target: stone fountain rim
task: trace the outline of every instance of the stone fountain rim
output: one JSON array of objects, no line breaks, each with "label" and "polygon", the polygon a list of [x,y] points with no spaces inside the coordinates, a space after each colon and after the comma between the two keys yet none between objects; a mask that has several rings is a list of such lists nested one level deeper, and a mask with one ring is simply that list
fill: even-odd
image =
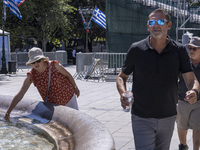
[{"label": "stone fountain rim", "polygon": [[[33,119],[45,119],[50,121],[50,123],[55,123],[59,124],[63,127],[66,127],[66,130],[70,130],[71,134],[71,138],[73,138],[74,146],[73,150],[78,150],[82,149],[87,150],[114,150],[115,148],[114,141],[110,133],[106,127],[99,121],[92,117],[86,114],[76,110],[69,108],[65,106],[56,105],[49,103],[44,103],[35,99],[22,99],[17,105],[13,111],[10,117],[13,117],[13,113],[16,116],[24,116]],[[2,113],[5,113],[13,97],[11,96],[4,95],[0,95],[0,107],[2,115],[5,115]],[[61,147],[62,142],[59,141],[60,137],[52,137],[56,142],[58,147]],[[50,136],[53,134],[49,132],[45,125],[39,126],[41,129],[46,131]],[[69,138],[67,137],[61,137],[64,138]]]}]

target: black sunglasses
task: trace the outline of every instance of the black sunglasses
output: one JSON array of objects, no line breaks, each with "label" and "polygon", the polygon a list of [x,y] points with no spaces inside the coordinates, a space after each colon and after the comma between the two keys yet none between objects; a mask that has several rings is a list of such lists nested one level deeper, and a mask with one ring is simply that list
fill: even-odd
[{"label": "black sunglasses", "polygon": [[41,59],[38,60],[30,64],[40,63],[41,61]]},{"label": "black sunglasses", "polygon": [[191,50],[195,51],[199,48],[193,47],[188,47],[189,50]]}]

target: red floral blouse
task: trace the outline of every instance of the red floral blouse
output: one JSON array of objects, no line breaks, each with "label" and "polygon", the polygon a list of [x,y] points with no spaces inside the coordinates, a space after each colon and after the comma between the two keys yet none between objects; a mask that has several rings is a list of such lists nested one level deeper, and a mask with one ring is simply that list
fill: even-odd
[{"label": "red floral blouse", "polygon": [[[54,64],[55,63],[59,64],[58,63],[57,61],[51,61],[51,80],[48,94],[48,98],[47,101],[51,103],[62,105],[66,105],[74,95],[74,89],[70,82],[69,82],[68,78],[61,74],[56,68]],[[49,64],[46,66],[48,66],[45,71],[41,73],[37,72],[33,67],[29,73],[28,71],[27,75],[30,74],[30,79],[36,87],[38,90],[41,96],[44,101],[46,100],[47,88],[48,88],[49,72]]]}]

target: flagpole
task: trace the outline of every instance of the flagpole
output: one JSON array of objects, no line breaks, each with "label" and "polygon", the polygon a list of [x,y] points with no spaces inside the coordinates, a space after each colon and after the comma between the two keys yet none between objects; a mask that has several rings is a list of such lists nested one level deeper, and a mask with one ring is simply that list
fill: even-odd
[{"label": "flagpole", "polygon": [[1,60],[2,58],[2,63],[1,74],[7,74],[6,61],[5,52],[4,37],[4,12],[5,6],[3,3],[3,9],[2,10],[3,14],[2,17],[3,15],[2,20],[2,26],[3,34],[2,39],[3,37],[2,42],[3,42],[2,45],[2,56]]},{"label": "flagpole", "polygon": [[[88,52],[89,51],[88,48],[88,33],[91,28],[91,19],[93,15],[94,9],[87,8],[81,9],[81,7],[79,7],[79,12],[83,18],[81,19],[85,21],[84,24],[84,28],[86,31],[86,42],[85,51]],[[85,15],[85,20],[84,18]]]},{"label": "flagpole", "polygon": [[86,52],[88,52],[88,28],[86,31]]}]

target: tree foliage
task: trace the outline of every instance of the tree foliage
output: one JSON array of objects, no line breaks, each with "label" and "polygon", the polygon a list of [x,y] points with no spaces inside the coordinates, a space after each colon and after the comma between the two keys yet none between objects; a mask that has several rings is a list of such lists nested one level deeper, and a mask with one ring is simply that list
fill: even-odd
[{"label": "tree foliage", "polygon": [[[96,5],[105,13],[105,0],[99,2],[99,1],[95,0],[91,2],[87,0],[78,1],[76,0],[26,0],[19,8],[22,16],[22,20],[18,19],[17,17],[10,13],[9,7],[7,10],[7,18],[5,22],[5,30],[10,32],[11,38],[12,48],[18,47],[22,48],[23,44],[28,43],[34,45],[36,41],[38,46],[42,48],[45,52],[47,43],[55,43],[58,41],[65,41],[69,39],[74,37],[83,38],[85,37],[85,33],[82,22],[81,17],[78,11],[79,6],[84,7],[88,6],[93,7]],[[93,22],[92,27],[89,35],[92,40],[96,37],[105,37],[105,29],[102,28],[94,23]],[[1,13],[3,8],[0,8]],[[2,17],[2,14],[0,14],[0,17]]]}]

